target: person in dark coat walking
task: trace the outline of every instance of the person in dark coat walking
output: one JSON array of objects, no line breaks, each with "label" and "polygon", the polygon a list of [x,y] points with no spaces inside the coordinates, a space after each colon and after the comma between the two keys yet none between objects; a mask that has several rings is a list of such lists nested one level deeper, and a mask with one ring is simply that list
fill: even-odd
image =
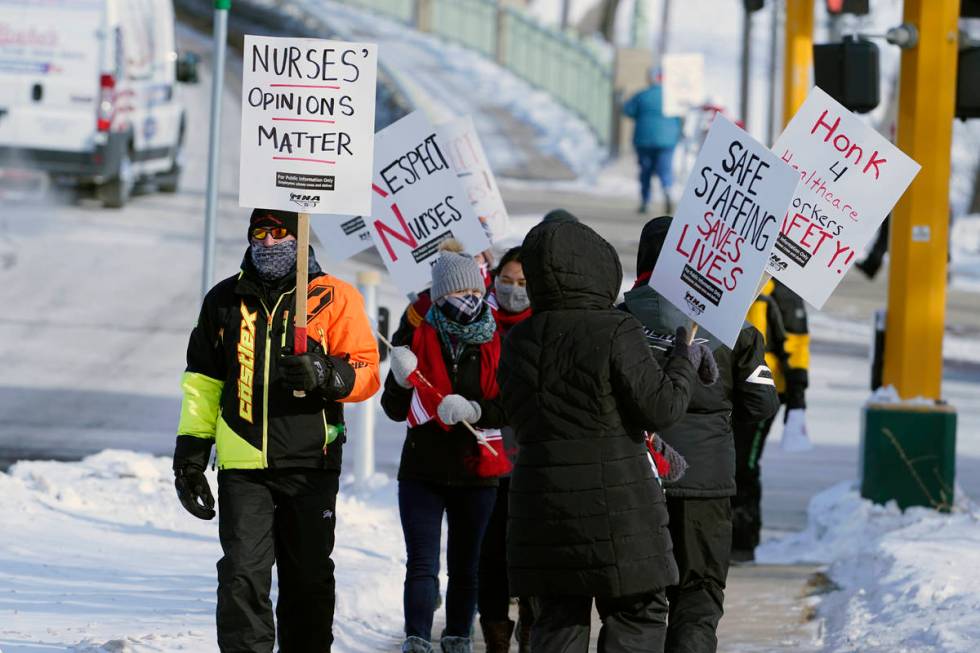
[{"label": "person in dark coat walking", "polygon": [[[613,306],[622,280],[622,270],[616,250],[587,226],[569,219],[538,224],[524,239],[522,254],[533,315],[513,328],[505,341],[498,376],[508,422],[515,430],[520,451],[511,480],[507,548],[511,594],[532,597],[536,620],[531,633],[531,650],[537,653],[588,651],[593,597],[603,621],[598,651],[658,651],[663,645],[666,611],[664,588],[677,582],[663,495],[648,459],[643,430],[664,428],[684,416],[705,348],[679,346],[662,368],[654,359],[645,342],[641,324]],[[687,343],[683,327],[679,342]]]},{"label": "person in dark coat walking", "polygon": [[[745,324],[732,350],[703,330],[697,337],[711,349],[719,369],[719,382],[710,387],[695,386],[685,417],[657,433],[686,459],[689,467],[680,480],[665,483],[674,557],[680,572],[679,582],[668,589],[669,614],[665,651],[672,653],[711,653],[717,649],[716,627],[723,613],[724,592],[728,571],[732,532],[731,498],[735,493],[735,451],[731,419],[762,421],[775,414],[779,405],[771,372],[765,362],[765,345],[761,334],[751,324]],[[667,360],[677,345],[673,334],[678,326],[687,324],[689,318],[647,285],[672,220],[666,216],[649,221],[642,230],[637,259],[638,278],[634,289],[626,293],[623,307],[643,324],[651,349],[658,360]]]},{"label": "person in dark coat walking", "polygon": [[[398,471],[399,508],[407,554],[404,594],[405,640],[401,650],[406,653],[431,653],[431,626],[439,595],[438,576],[443,515],[448,520],[448,586],[446,596],[446,626],[439,641],[443,653],[471,653],[471,633],[477,602],[479,549],[494,506],[499,472],[486,469],[486,451],[461,421],[487,431],[503,426],[496,372],[500,354],[500,340],[492,310],[484,300],[485,283],[477,263],[454,241],[447,243],[432,268],[432,305],[416,328],[395,334],[390,370],[380,402],[389,419],[409,422]],[[498,459],[505,461],[497,432]]]}]

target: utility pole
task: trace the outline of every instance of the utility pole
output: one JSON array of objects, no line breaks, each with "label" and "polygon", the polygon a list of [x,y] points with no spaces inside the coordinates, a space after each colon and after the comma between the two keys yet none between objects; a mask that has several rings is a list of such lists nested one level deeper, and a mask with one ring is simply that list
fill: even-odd
[{"label": "utility pole", "polygon": [[216,218],[220,172],[220,143],[221,111],[227,35],[227,20],[231,5],[231,0],[215,0],[214,5],[212,94],[211,101],[209,147],[203,263],[201,287],[202,298],[208,293],[213,280],[214,256],[216,236]]},{"label": "utility pole", "polygon": [[780,0],[775,0],[769,3],[771,10],[769,68],[769,96],[767,130],[767,137],[766,144],[771,147],[775,140],[775,133],[778,116],[777,92],[778,84],[779,45],[780,27],[781,4]]},{"label": "utility pole", "polygon": [[743,2],[743,13],[740,76],[740,96],[739,113],[745,130],[749,132],[750,88],[751,60],[751,47],[752,13]]},{"label": "utility pole", "polygon": [[782,123],[785,127],[805,100],[811,87],[811,73],[813,65],[813,57],[814,7],[813,0],[786,0],[786,14],[784,60]]},{"label": "utility pole", "polygon": [[668,48],[669,28],[669,21],[671,0],[663,0],[662,15],[658,48],[660,65],[662,65],[663,58],[666,53]]}]

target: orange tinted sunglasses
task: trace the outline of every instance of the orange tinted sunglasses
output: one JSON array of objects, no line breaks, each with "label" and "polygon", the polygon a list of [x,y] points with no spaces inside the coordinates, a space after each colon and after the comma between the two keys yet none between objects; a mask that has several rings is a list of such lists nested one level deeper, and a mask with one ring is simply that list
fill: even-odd
[{"label": "orange tinted sunglasses", "polygon": [[261,241],[270,235],[277,240],[285,238],[288,234],[288,230],[284,227],[256,227],[251,230],[251,237],[256,240]]}]

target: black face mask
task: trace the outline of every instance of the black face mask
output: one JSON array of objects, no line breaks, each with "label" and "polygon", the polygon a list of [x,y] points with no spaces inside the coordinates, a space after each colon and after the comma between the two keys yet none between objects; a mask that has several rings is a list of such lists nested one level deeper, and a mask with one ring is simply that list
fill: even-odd
[{"label": "black face mask", "polygon": [[472,323],[481,315],[483,307],[483,301],[481,296],[473,294],[469,294],[461,296],[450,296],[442,298],[436,302],[439,309],[445,317],[452,321],[463,325]]}]

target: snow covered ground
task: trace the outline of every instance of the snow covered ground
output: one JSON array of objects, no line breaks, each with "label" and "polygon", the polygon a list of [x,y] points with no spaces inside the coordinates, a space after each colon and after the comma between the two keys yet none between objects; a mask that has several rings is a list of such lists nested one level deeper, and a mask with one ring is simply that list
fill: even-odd
[{"label": "snow covered ground", "polygon": [[[0,650],[4,653],[50,653],[67,650],[79,653],[143,653],[165,651],[217,652],[214,623],[216,573],[214,564],[221,555],[216,521],[200,521],[187,514],[175,499],[170,459],[111,449],[77,463],[22,462],[0,477],[0,510],[4,516],[0,537]],[[336,652],[351,653],[392,648],[399,637],[404,554],[393,484],[376,476],[375,490],[357,497],[342,489],[337,506],[339,526],[334,556],[337,566]],[[215,490],[215,474],[209,471],[211,487]]]},{"label": "snow covered ground", "polygon": [[898,652],[975,653],[980,636],[980,587],[977,582],[977,571],[980,567],[980,511],[975,503],[961,498],[952,514],[945,515],[923,508],[912,508],[903,513],[893,504],[878,506],[862,499],[853,483],[840,483],[811,499],[808,526],[803,532],[764,544],[757,553],[759,563],[821,562],[829,565],[827,573],[836,588],[815,601],[823,622],[821,640],[826,653],[893,653]]}]

